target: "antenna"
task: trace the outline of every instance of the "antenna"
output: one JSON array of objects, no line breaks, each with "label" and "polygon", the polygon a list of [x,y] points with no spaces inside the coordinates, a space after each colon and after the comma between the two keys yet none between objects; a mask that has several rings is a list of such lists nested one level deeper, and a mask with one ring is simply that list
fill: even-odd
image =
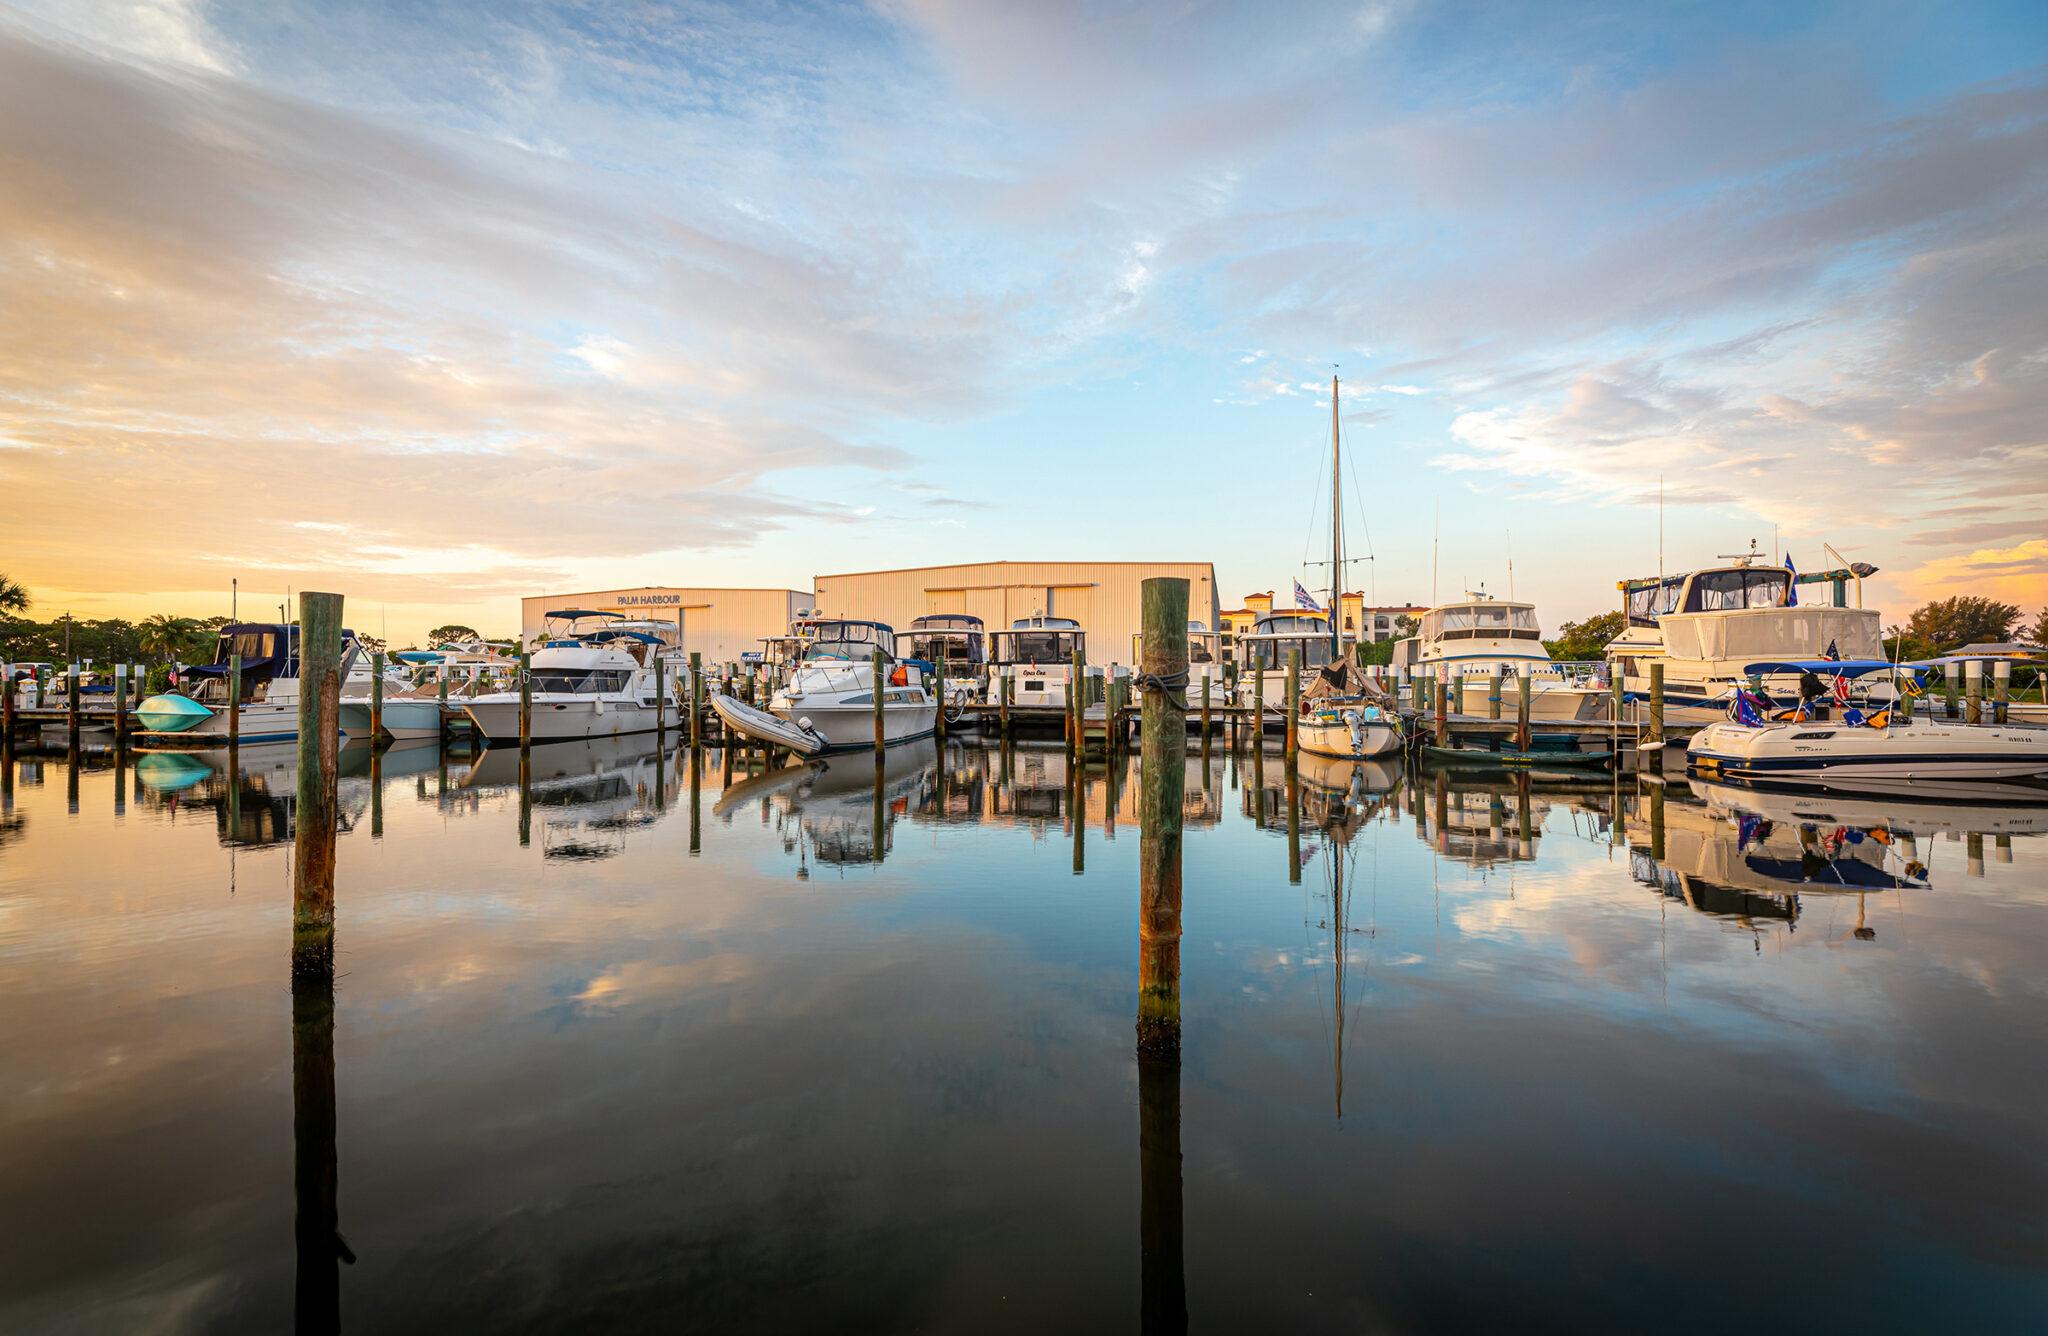
[{"label": "antenna", "polygon": [[1664,477],[1660,472],[1659,479],[1658,502],[1658,576],[1661,585],[1665,572],[1664,563]]},{"label": "antenna", "polygon": [[1440,495],[1435,502],[1435,517],[1432,544],[1432,573],[1431,602],[1433,606],[1438,603],[1439,548],[1440,540]]},{"label": "antenna", "polygon": [[1510,602],[1515,601],[1514,569],[1512,555],[1512,536],[1511,529],[1507,531],[1507,564],[1510,587]]}]

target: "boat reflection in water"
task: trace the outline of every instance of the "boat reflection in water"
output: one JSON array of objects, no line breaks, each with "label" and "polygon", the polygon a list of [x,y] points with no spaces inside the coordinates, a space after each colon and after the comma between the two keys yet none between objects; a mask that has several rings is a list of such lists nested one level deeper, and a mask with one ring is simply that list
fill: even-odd
[{"label": "boat reflection in water", "polygon": [[934,801],[938,745],[926,739],[886,749],[879,767],[873,752],[832,755],[737,781],[723,792],[712,810],[728,827],[741,812],[752,808],[782,836],[783,848],[800,857],[798,876],[807,879],[811,862],[839,867],[882,862],[888,853],[896,820]]},{"label": "boat reflection in water", "polygon": [[474,793],[511,789],[520,793],[523,827],[530,827],[532,814],[539,813],[543,856],[570,861],[610,858],[623,851],[629,833],[653,825],[665,815],[669,778],[656,734],[643,733],[610,737],[566,740],[535,748],[523,759],[516,748],[485,749],[453,781],[453,794]]},{"label": "boat reflection in water", "polygon": [[[290,841],[296,799],[298,770],[295,740],[188,751],[144,751],[136,754],[133,765],[137,801],[146,810],[158,811],[174,822],[187,813],[211,812],[222,846],[262,847]],[[351,831],[369,810],[371,753],[367,746],[341,748],[337,794],[340,830]]]}]

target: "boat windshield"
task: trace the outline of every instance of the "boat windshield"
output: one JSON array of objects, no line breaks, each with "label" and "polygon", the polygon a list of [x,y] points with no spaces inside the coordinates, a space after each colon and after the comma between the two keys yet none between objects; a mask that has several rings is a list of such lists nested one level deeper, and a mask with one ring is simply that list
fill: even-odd
[{"label": "boat windshield", "polygon": [[1331,633],[1327,615],[1298,612],[1294,613],[1274,613],[1259,617],[1253,633],[1260,636],[1271,635],[1287,636],[1304,635],[1321,635],[1326,637]]},{"label": "boat windshield", "polygon": [[891,658],[895,656],[895,636],[892,628],[879,623],[845,620],[820,620],[806,623],[802,629],[808,635],[802,650],[804,659],[867,659],[878,649]]},{"label": "boat windshield", "polygon": [[1748,568],[1744,567],[1703,572],[1694,577],[1685,598],[1684,611],[1689,613],[1782,606],[1790,580],[1789,572],[1781,568]]},{"label": "boat windshield", "polygon": [[530,672],[533,692],[540,693],[602,694],[624,691],[633,673],[627,669],[544,668],[534,667]]},{"label": "boat windshield", "polygon": [[1191,664],[1207,664],[1217,662],[1217,647],[1220,637],[1212,633],[1190,634],[1188,646],[1188,659]]},{"label": "boat windshield", "polygon": [[1332,646],[1326,628],[1314,634],[1299,635],[1258,636],[1239,642],[1248,654],[1251,666],[1263,670],[1285,670],[1289,665],[1291,651],[1300,650],[1300,666],[1305,670],[1326,665],[1331,661]]},{"label": "boat windshield", "polygon": [[914,630],[909,637],[909,657],[929,661],[972,666],[980,664],[984,660],[983,637],[979,631],[953,630]]},{"label": "boat windshield", "polygon": [[996,633],[994,637],[996,662],[1008,664],[1067,664],[1077,652],[1085,654],[1085,634],[1077,630],[1031,629]]},{"label": "boat windshield", "polygon": [[1532,606],[1486,601],[1434,609],[1424,615],[1420,635],[1425,643],[1444,640],[1496,639],[1540,640],[1540,627]]}]

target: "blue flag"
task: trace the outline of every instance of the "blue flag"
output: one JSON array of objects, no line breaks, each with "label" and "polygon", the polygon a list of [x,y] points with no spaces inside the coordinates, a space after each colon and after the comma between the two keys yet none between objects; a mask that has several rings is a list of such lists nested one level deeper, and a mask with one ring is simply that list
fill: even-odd
[{"label": "blue flag", "polygon": [[1309,593],[1297,579],[1294,583],[1294,591],[1296,604],[1298,608],[1310,611],[1320,612],[1324,609]]},{"label": "blue flag", "polygon": [[1796,567],[1789,551],[1785,555],[1785,565],[1791,577],[1788,583],[1786,596],[1783,606],[1790,607],[1796,607],[1798,603],[1797,588],[1797,574]]},{"label": "blue flag", "polygon": [[1737,722],[1749,727],[1762,727],[1765,722],[1753,703],[1753,698],[1746,690],[1737,693],[1735,704],[1735,715]]}]

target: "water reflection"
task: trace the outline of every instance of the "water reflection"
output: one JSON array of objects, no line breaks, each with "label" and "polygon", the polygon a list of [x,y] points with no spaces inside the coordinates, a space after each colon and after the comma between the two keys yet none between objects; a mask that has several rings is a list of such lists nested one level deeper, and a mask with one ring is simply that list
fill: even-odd
[{"label": "water reflection", "polygon": [[[1130,755],[1073,767],[1058,747],[894,749],[800,766],[628,739],[452,758],[429,746],[345,759],[335,974],[285,977],[292,749],[212,756],[15,754],[0,773],[0,1206],[0,1329],[351,1330],[605,1327],[1043,1329],[1055,1326],[1501,1328],[1556,1313],[1604,1327],[1755,1324],[1783,1312],[1696,1262],[1766,1217],[1812,1309],[1843,1325],[2023,1327],[2048,1299],[2038,1202],[2048,1195],[2048,1130],[2024,1055],[2048,1045],[2047,801],[2020,794],[1983,804],[1785,795],[1677,782],[1468,775],[1197,748],[1181,773],[1185,901],[1140,897],[1142,774]],[[1133,1016],[1167,1017],[1186,1043],[1132,1050]],[[827,866],[865,890],[825,896],[795,880]]]}]

